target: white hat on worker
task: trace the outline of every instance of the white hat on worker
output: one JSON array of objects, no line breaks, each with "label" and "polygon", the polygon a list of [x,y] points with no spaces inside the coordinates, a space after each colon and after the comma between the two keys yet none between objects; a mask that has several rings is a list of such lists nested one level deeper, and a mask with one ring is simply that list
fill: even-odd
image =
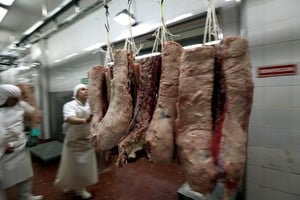
[{"label": "white hat on worker", "polygon": [[17,86],[10,84],[1,84],[0,87],[0,105],[2,105],[7,101],[8,97],[21,97],[21,91]]},{"label": "white hat on worker", "polygon": [[88,87],[84,84],[79,84],[75,86],[73,90],[73,98],[76,98],[76,96],[78,92],[78,90],[83,88],[87,88]]}]

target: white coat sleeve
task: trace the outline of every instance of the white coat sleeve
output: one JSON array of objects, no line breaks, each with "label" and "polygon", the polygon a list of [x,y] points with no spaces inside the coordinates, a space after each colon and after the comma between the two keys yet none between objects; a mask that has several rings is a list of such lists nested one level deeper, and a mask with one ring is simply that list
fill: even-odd
[{"label": "white coat sleeve", "polygon": [[5,138],[5,129],[1,123],[0,124],[0,159],[4,153],[6,145]]},{"label": "white coat sleeve", "polygon": [[65,122],[69,117],[76,116],[76,108],[74,104],[72,103],[74,102],[70,102],[66,103],[63,107],[63,116]]},{"label": "white coat sleeve", "polygon": [[21,107],[25,110],[25,113],[30,114],[32,114],[35,110],[35,108],[26,102],[24,101],[20,101],[20,103],[19,103]]}]

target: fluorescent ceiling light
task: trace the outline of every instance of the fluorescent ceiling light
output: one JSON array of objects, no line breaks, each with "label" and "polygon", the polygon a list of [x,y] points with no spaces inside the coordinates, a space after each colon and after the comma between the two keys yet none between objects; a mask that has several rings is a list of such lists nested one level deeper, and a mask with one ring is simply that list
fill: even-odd
[{"label": "fluorescent ceiling light", "polygon": [[134,18],[133,14],[129,13],[130,12],[126,9],[123,10],[116,15],[113,19],[117,22],[122,25],[127,25],[132,24],[130,25],[135,25],[136,21],[135,16]]},{"label": "fluorescent ceiling light", "polygon": [[64,58],[64,59],[68,59],[77,55],[78,55],[78,53],[74,53],[69,55],[65,57]]},{"label": "fluorescent ceiling light", "polygon": [[155,53],[152,53],[141,55],[134,58],[137,60],[148,57],[160,55],[162,53],[158,52],[153,52]]},{"label": "fluorescent ceiling light", "polygon": [[79,54],[78,53],[75,53],[71,54],[62,58],[58,59],[52,62],[57,63],[70,58],[75,56]]},{"label": "fluorescent ceiling light", "polygon": [[[182,47],[185,49],[191,49],[199,47],[202,47],[204,45],[202,44],[193,44],[195,45],[190,45]],[[220,43],[221,40],[214,40],[216,41],[211,41],[204,44],[205,45],[214,45]]]},{"label": "fluorescent ceiling light", "polygon": [[39,26],[43,24],[43,21],[39,21],[37,22],[24,32],[25,35],[29,35],[30,34],[34,31],[35,31],[35,29],[39,27]]},{"label": "fluorescent ceiling light", "polygon": [[101,42],[97,43],[88,47],[82,50],[87,51],[91,51],[99,48],[104,45],[106,44],[104,42]]},{"label": "fluorescent ceiling light", "polygon": [[0,23],[2,21],[5,16],[7,12],[7,9],[0,7]]},{"label": "fluorescent ceiling light", "polygon": [[7,6],[11,6],[15,0],[0,0],[0,4],[6,5]]},{"label": "fluorescent ceiling light", "polygon": [[18,71],[19,71],[31,69],[30,68],[29,66],[21,66],[14,69]]}]

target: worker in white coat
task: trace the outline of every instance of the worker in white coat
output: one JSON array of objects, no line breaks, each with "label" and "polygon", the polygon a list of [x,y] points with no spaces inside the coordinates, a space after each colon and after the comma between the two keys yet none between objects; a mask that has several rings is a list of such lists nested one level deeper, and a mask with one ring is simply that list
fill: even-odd
[{"label": "worker in white coat", "polygon": [[90,122],[92,117],[90,114],[90,108],[87,101],[88,97],[88,91],[87,86],[83,84],[78,84],[73,91],[73,100],[63,105],[63,115],[64,119],[63,130],[65,134],[63,149],[57,176],[54,184],[64,191],[73,191],[83,199],[88,199],[92,196],[86,189],[86,187],[97,183],[98,179],[96,156],[95,150],[90,143],[89,139],[90,133]]},{"label": "worker in white coat", "polygon": [[[4,134],[2,134],[1,133],[5,133],[4,132],[5,130],[0,120],[0,154],[0,158],[2,157],[5,151],[5,139]],[[4,200],[8,199],[6,197],[5,191],[3,185],[3,177],[1,168],[0,169],[0,200]],[[1,167],[1,165],[0,166]]]},{"label": "worker in white coat", "polygon": [[0,84],[0,127],[0,165],[1,187],[2,195],[5,197],[4,189],[15,185],[17,189],[18,200],[36,200],[43,199],[43,196],[36,196],[32,195],[32,182],[33,172],[30,154],[26,147],[27,138],[24,129],[24,124],[23,122],[25,113],[29,115],[35,111],[35,109],[27,103],[20,100],[21,96],[21,90],[14,85],[8,84]]}]

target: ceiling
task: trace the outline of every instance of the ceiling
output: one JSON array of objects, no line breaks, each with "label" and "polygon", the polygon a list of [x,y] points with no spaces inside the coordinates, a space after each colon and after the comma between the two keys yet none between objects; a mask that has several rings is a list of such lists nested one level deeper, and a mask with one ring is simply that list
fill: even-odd
[{"label": "ceiling", "polygon": [[[0,23],[0,72],[1,70],[1,65],[5,64],[8,65],[14,62],[10,61],[18,56],[13,57],[9,54],[6,54],[7,50],[16,46],[19,48],[19,45],[11,45],[15,42],[25,39],[23,38],[28,36],[23,33],[35,24],[42,19],[48,18],[49,14],[56,8],[61,7],[67,3],[65,2],[70,2],[70,4],[74,5],[79,2],[82,8],[88,7],[90,5],[96,5],[92,3],[99,2],[104,2],[99,0],[49,0],[15,0],[12,6],[8,7],[8,13]],[[219,1],[224,3],[224,0],[217,0]],[[56,17],[55,22],[56,24]],[[20,49],[17,50],[20,51]]]},{"label": "ceiling", "polygon": [[[74,22],[78,19],[99,6],[104,4],[102,0],[28,0],[15,0],[12,6],[8,7],[8,12],[0,24],[0,71],[3,70],[9,66],[14,66],[17,59],[27,55],[30,50],[30,44],[32,44],[43,38],[47,37],[59,29],[69,24]],[[30,27],[31,29],[29,33],[25,33]]]},{"label": "ceiling", "polygon": [[64,0],[15,0],[13,4],[9,8],[8,6],[8,11],[6,15],[0,23],[0,64],[11,63],[9,60],[14,58],[10,58],[10,56],[3,55],[3,51],[9,46],[22,37],[23,33],[35,23],[43,18],[43,9],[46,14],[52,10],[60,5]]},{"label": "ceiling", "polygon": [[61,4],[63,0],[17,0],[8,8],[8,12],[0,24],[0,52],[13,42],[21,37],[22,33],[32,26],[36,22],[43,18],[42,9],[44,7],[48,13],[49,12]]}]

